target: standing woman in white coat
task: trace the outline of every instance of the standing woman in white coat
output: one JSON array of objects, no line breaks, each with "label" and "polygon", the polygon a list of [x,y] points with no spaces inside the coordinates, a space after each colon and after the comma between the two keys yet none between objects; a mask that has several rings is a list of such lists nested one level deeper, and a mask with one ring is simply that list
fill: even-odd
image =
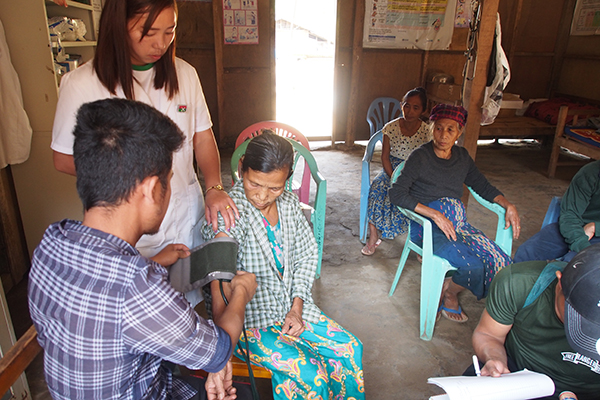
[{"label": "standing woman in white coat", "polygon": [[[203,215],[217,229],[217,212],[222,213],[227,226],[232,226],[239,215],[235,204],[223,189],[220,168],[220,156],[212,130],[212,123],[196,70],[183,60],[175,57],[175,31],[177,23],[177,6],[175,0],[106,0],[102,13],[95,58],[62,78],[54,123],[52,145],[55,169],[75,176],[73,157],[73,130],[77,110],[83,103],[110,97],[133,99],[151,105],[175,121],[186,137],[183,148],[174,155],[173,164],[172,193],[168,211],[158,233],[150,236],[144,235],[136,246],[141,253],[164,265],[171,265],[178,257],[189,255],[188,249],[199,244],[202,239],[199,232]],[[193,168],[194,153],[207,188],[204,198]]]}]

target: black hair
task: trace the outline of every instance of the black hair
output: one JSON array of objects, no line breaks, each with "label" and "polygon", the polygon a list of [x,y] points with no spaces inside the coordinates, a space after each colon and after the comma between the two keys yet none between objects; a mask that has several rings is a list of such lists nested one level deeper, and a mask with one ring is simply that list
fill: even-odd
[{"label": "black hair", "polygon": [[[178,11],[176,0],[106,0],[102,10],[99,25],[98,39],[93,63],[94,69],[98,78],[111,94],[115,95],[119,84],[127,99],[134,99],[134,81],[131,60],[131,50],[129,46],[129,37],[128,24],[130,20],[148,12],[148,17],[143,28],[142,38],[146,36],[156,19],[162,11],[172,7],[177,15]],[[154,85],[155,90],[164,88],[170,100],[179,92],[175,63],[176,36],[173,41],[161,59],[154,63],[155,72]]]},{"label": "black hair", "polygon": [[292,173],[294,154],[293,145],[286,139],[276,134],[271,129],[265,129],[262,134],[252,139],[248,145],[242,163],[242,172],[246,172],[249,168],[257,172],[268,173],[283,169],[289,169],[288,179]]},{"label": "black hair", "polygon": [[73,148],[77,182],[77,190],[86,212],[93,207],[114,207],[127,200],[134,190],[146,177],[158,176],[164,191],[166,190],[174,152],[180,148],[184,140],[184,135],[174,122],[166,116],[148,105],[131,100],[111,98],[83,104],[78,111],[74,131],[74,144]]},{"label": "black hair", "polygon": [[411,97],[418,96],[421,101],[423,110],[424,112],[427,108],[428,100],[427,96],[426,89],[422,87],[417,87],[413,89],[412,89],[405,94],[402,101],[404,103],[407,99]]}]

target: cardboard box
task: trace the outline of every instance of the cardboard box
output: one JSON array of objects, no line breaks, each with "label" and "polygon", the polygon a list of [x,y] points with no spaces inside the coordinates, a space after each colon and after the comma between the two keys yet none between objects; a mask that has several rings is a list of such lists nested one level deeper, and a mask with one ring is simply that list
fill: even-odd
[{"label": "cardboard box", "polygon": [[431,82],[427,84],[427,89],[428,95],[453,102],[460,100],[461,96],[461,85],[456,84],[436,83],[431,83]]},{"label": "cardboard box", "polygon": [[510,109],[517,110],[522,108],[523,106],[523,101],[518,94],[504,93],[503,93],[501,105],[501,109]]}]

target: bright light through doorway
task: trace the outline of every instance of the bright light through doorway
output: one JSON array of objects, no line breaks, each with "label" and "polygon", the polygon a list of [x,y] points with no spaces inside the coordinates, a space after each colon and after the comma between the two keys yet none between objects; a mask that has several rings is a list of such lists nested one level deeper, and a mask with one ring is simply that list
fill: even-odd
[{"label": "bright light through doorway", "polygon": [[332,137],[333,90],[336,14],[337,0],[276,0],[276,114],[277,121],[291,125],[308,137]]}]

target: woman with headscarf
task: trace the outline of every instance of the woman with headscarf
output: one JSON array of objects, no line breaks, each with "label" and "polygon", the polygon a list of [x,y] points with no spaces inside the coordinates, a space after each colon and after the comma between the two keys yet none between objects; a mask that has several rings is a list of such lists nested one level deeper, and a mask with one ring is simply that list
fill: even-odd
[{"label": "woman with headscarf", "polygon": [[[435,254],[447,260],[457,269],[452,277],[445,280],[442,292],[439,310],[444,317],[457,322],[466,322],[468,318],[459,305],[457,294],[466,288],[480,299],[486,296],[488,288],[496,272],[512,262],[510,255],[505,254],[495,243],[466,221],[466,211],[461,199],[464,183],[485,199],[498,204],[506,209],[506,229],[512,226],[514,239],[518,238],[520,231],[520,220],[515,206],[507,200],[501,192],[492,185],[478,169],[466,149],[455,144],[462,133],[466,122],[467,112],[463,107],[443,104],[439,104],[432,109],[431,115],[433,140],[413,152],[407,160],[401,174],[389,192],[391,202],[401,207],[417,212],[433,221],[433,249]],[[422,227],[415,222],[411,222],[411,239],[417,243],[422,241]]]}]

